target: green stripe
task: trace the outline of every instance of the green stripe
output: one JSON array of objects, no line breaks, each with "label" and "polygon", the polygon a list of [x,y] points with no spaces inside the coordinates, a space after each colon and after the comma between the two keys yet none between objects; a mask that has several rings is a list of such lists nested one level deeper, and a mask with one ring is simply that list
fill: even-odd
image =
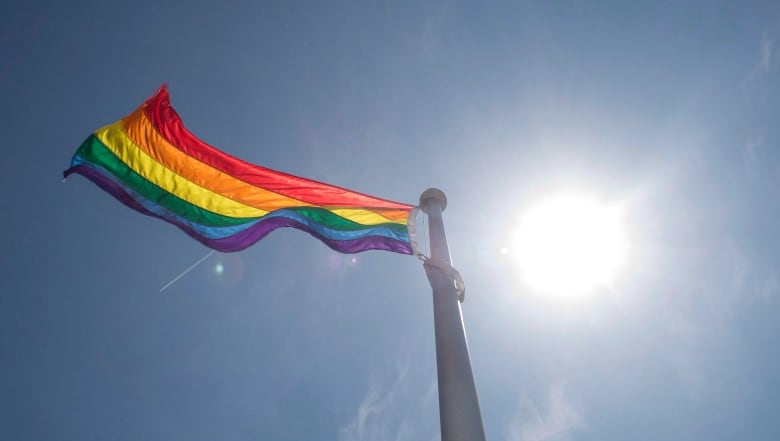
[{"label": "green stripe", "polygon": [[[168,192],[144,178],[125,164],[115,155],[93,134],[88,137],[77,150],[76,155],[88,162],[100,166],[122,181],[126,186],[132,189],[147,199],[156,203],[181,216],[200,224],[217,227],[239,225],[257,220],[260,217],[242,218],[235,218],[221,215],[199,207]],[[346,219],[326,209],[318,207],[294,207],[289,209],[297,212],[313,221],[335,230],[350,231],[364,229],[368,226]],[[400,233],[406,233],[406,226],[401,224],[389,222],[373,225],[369,227],[384,226]]]}]

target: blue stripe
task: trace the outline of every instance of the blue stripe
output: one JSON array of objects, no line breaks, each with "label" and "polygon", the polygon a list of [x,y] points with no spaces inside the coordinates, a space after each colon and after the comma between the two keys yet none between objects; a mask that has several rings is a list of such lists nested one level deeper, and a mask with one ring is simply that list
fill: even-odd
[{"label": "blue stripe", "polygon": [[404,242],[409,242],[408,233],[400,233],[396,230],[383,226],[367,227],[366,229],[347,231],[330,229],[294,211],[286,209],[277,210],[245,224],[221,227],[209,226],[197,223],[177,214],[158,204],[151,201],[138,193],[102,167],[86,160],[77,155],[72,159],[72,166],[83,165],[96,170],[119,186],[146,209],[158,216],[188,226],[198,234],[210,239],[223,239],[241,233],[264,219],[278,217],[282,217],[294,220],[323,236],[335,240],[351,240],[374,236],[384,237]]}]

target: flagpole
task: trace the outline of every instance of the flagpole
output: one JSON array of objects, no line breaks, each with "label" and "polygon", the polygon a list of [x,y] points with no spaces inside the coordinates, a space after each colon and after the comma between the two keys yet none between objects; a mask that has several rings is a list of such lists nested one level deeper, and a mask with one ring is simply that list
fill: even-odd
[{"label": "flagpole", "polygon": [[452,266],[443,224],[442,212],[446,207],[447,202],[445,194],[441,190],[430,188],[420,195],[420,205],[429,218],[430,256],[431,265],[425,265],[433,293],[434,321],[437,362],[438,384],[441,436],[441,441],[484,441],[485,437],[477,393],[472,371],[460,305],[453,278],[437,266]]}]

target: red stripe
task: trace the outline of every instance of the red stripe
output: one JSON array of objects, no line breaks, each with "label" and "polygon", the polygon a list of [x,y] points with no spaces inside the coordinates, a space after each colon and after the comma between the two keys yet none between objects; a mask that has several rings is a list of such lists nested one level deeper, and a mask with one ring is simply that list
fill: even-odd
[{"label": "red stripe", "polygon": [[144,105],[146,114],[160,133],[164,137],[173,145],[187,154],[246,183],[315,205],[331,208],[400,209],[404,210],[414,208],[410,205],[391,201],[370,196],[328,184],[295,176],[252,164],[221,151],[201,141],[185,128],[181,119],[171,105],[167,88],[164,84]]}]

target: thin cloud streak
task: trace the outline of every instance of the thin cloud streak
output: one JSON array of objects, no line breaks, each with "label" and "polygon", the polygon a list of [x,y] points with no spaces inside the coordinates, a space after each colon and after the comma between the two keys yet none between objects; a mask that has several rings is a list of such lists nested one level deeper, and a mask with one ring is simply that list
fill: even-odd
[{"label": "thin cloud streak", "polygon": [[[401,368],[392,384],[386,387],[373,374],[369,382],[368,390],[357,410],[355,415],[349,424],[341,429],[340,440],[345,441],[355,441],[385,439],[390,439],[389,435],[391,422],[388,414],[395,405],[396,397],[408,372],[408,363]],[[402,421],[398,432],[394,438],[398,439],[404,427],[404,421]]]},{"label": "thin cloud streak", "polygon": [[734,288],[739,295],[751,299],[759,299],[763,301],[767,301],[772,300],[780,294],[780,278],[774,269],[760,268],[756,268],[751,261],[745,255],[741,254],[736,256]]},{"label": "thin cloud streak", "polygon": [[766,29],[761,33],[761,40],[758,47],[759,53],[759,58],[752,66],[749,72],[744,79],[742,85],[750,95],[757,92],[753,89],[764,82],[772,73],[773,69],[777,62],[778,56],[780,56],[780,50],[776,46],[776,41],[775,34],[778,26]]},{"label": "thin cloud streak", "polygon": [[758,151],[763,144],[765,138],[763,134],[749,139],[745,143],[743,150],[743,162],[746,174],[750,177],[754,176],[756,172],[756,164]]},{"label": "thin cloud streak", "polygon": [[584,425],[584,419],[580,410],[573,405],[566,395],[564,385],[558,382],[550,387],[544,404],[545,410],[539,413],[538,406],[533,403],[525,406],[525,410],[519,413],[510,426],[508,441],[562,441],[569,440],[573,432]]},{"label": "thin cloud streak", "polygon": [[773,59],[773,49],[775,40],[770,35],[769,31],[765,30],[762,34],[761,49],[761,58],[759,62],[758,67],[759,71],[764,75],[768,75],[771,71]]},{"label": "thin cloud streak", "polygon": [[[392,375],[383,375],[373,371],[370,376],[366,394],[357,408],[353,417],[339,432],[339,441],[408,441],[425,439],[428,432],[433,432],[435,425],[427,421],[434,413],[434,401],[429,397],[433,394],[430,387],[421,397],[418,392],[422,389],[412,383],[415,375],[410,375],[410,363],[407,357],[398,357],[404,361],[399,363],[391,379],[387,379]],[[436,434],[431,433],[433,440]]]}]

